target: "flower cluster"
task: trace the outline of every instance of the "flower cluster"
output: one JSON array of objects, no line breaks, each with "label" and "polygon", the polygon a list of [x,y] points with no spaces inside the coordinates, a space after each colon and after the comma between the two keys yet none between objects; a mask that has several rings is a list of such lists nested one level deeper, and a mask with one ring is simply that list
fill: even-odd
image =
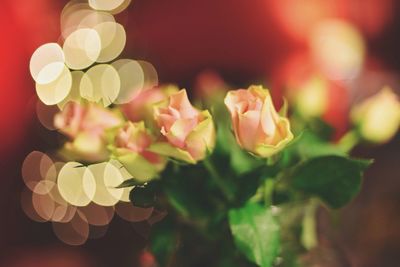
[{"label": "flower cluster", "polygon": [[[302,93],[298,94],[290,110],[285,102],[279,110],[274,103],[270,91],[262,86],[252,85],[246,89],[231,89],[216,73],[208,72],[200,77],[194,90],[181,89],[174,85],[159,85],[156,69],[148,62],[129,59],[116,59],[124,49],[126,38],[124,28],[116,22],[113,15],[122,11],[131,1],[107,1],[71,2],[62,13],[62,46],[55,43],[43,45],[36,50],[31,59],[30,68],[39,98],[43,105],[54,111],[48,128],[57,130],[61,136],[62,144],[51,157],[40,152],[32,152],[25,160],[22,170],[25,183],[31,192],[23,195],[24,211],[34,220],[52,222],[56,235],[67,243],[75,245],[83,244],[89,236],[89,225],[106,227],[115,213],[130,222],[145,221],[150,225],[161,220],[167,212],[172,211],[159,240],[155,240],[154,252],[163,267],[162,258],[170,254],[180,254],[171,250],[196,235],[196,251],[221,246],[230,250],[235,248],[228,242],[235,241],[236,247],[249,260],[260,266],[271,266],[283,255],[280,245],[302,243],[295,251],[313,248],[317,245],[315,216],[319,201],[331,208],[340,208],[353,199],[360,190],[363,172],[372,162],[349,157],[348,152],[360,141],[383,143],[389,141],[396,133],[400,124],[400,105],[396,94],[387,88],[354,106],[350,116],[354,127],[335,144],[320,119],[329,101],[324,81],[317,77],[308,83]],[[233,249],[223,266],[248,266]],[[176,265],[192,266],[189,256],[183,255]],[[298,232],[301,219],[301,237],[280,241]],[[232,237],[223,236],[228,228]],[[196,102],[190,100],[192,94],[197,96]],[[331,72],[333,66],[325,66]]]}]

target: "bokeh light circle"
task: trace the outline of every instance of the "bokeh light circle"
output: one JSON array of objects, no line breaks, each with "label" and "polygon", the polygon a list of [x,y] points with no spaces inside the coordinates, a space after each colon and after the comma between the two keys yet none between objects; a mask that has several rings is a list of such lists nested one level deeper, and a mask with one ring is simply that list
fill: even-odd
[{"label": "bokeh light circle", "polygon": [[[39,98],[44,104],[49,105],[54,105],[59,103],[66,98],[69,93],[71,89],[72,83],[72,78],[71,73],[67,67],[62,63],[62,71],[58,78],[53,81],[49,83],[45,84],[36,83],[36,92]],[[53,64],[47,66],[53,66]]]},{"label": "bokeh light circle", "polygon": [[61,47],[56,43],[48,43],[41,46],[35,50],[31,57],[29,66],[31,75],[36,83],[43,84],[47,84],[57,79],[62,73],[65,59],[63,51]]},{"label": "bokeh light circle", "polygon": [[121,24],[114,22],[103,22],[93,27],[95,29],[100,37],[101,41],[101,51],[96,61],[102,63],[108,62],[118,57],[123,50],[125,46],[126,42],[126,34],[124,28]]},{"label": "bokeh light circle", "polygon": [[106,107],[113,103],[118,96],[121,86],[121,82],[118,73],[116,69],[110,65],[106,64],[99,64],[89,69],[83,76],[80,83],[80,93],[81,97],[86,99],[92,102],[98,102],[102,101],[104,107]]},{"label": "bokeh light circle", "polygon": [[59,173],[57,183],[58,189],[62,197],[69,203],[76,206],[84,206],[88,205],[93,198],[95,194],[96,190],[96,183],[92,173],[91,173],[90,169],[84,166],[77,162],[67,162],[62,168]]},{"label": "bokeh light circle", "polygon": [[65,55],[65,61],[67,66],[72,69],[77,70],[84,69],[88,67],[94,63],[98,58],[100,54],[101,48],[101,40],[99,34],[95,30],[88,28],[81,28],[83,29],[78,29],[69,35],[66,39],[63,46],[63,50]]}]

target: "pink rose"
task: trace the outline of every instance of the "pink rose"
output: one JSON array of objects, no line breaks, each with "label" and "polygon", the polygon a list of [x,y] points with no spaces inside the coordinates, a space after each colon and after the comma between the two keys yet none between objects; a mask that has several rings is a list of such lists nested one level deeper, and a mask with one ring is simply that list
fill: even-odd
[{"label": "pink rose", "polygon": [[81,159],[87,161],[99,161],[107,158],[108,154],[106,146],[105,132],[106,130],[117,126],[122,123],[122,119],[114,112],[94,104],[83,105],[75,102],[71,102],[66,105],[62,111],[55,115],[54,122],[55,127],[63,134],[70,138],[70,141],[66,143],[62,152],[64,156],[77,159]]},{"label": "pink rose", "polygon": [[128,103],[122,106],[122,111],[129,121],[136,122],[143,120],[145,120],[147,123],[153,121],[153,108],[154,104],[167,99],[170,94],[178,91],[178,88],[173,85],[165,85],[167,86],[149,88],[141,91]]},{"label": "pink rose", "polygon": [[159,172],[165,167],[165,158],[148,150],[148,149],[155,139],[146,128],[143,121],[135,123],[128,122],[121,128],[117,130],[114,140],[114,146],[113,153],[119,162],[121,162],[131,175],[135,178],[144,182],[156,177]]},{"label": "pink rose", "polygon": [[237,142],[243,149],[262,157],[268,157],[279,151],[289,142],[293,139],[293,135],[290,130],[290,124],[287,118],[280,116],[275,109],[270,95],[268,90],[264,89],[260,86],[251,86],[248,90],[242,89],[234,91],[229,91],[224,102],[230,112],[234,131]]},{"label": "pink rose", "polygon": [[171,95],[169,99],[155,108],[154,113],[155,119],[165,140],[152,145],[150,149],[156,153],[171,157],[191,163],[194,163],[205,158],[208,151],[212,150],[215,144],[215,130],[212,118],[208,111],[200,111],[194,108],[189,101],[185,90],[180,91]]}]

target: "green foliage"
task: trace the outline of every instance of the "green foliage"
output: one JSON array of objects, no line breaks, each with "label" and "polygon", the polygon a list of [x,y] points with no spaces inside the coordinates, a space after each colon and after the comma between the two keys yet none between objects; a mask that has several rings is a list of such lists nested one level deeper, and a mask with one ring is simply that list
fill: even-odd
[{"label": "green foliage", "polygon": [[333,156],[324,156],[310,159],[300,164],[293,169],[290,174],[290,179],[293,186],[296,189],[309,194],[317,196],[332,208],[338,208],[342,207],[355,197],[361,188],[362,178],[362,172],[368,167],[371,162],[370,160],[357,160],[339,156],[331,155]]},{"label": "green foliage", "polygon": [[146,208],[154,206],[156,202],[156,196],[153,183],[149,184],[140,186],[135,186],[130,192],[129,197],[133,205],[139,207]]},{"label": "green foliage", "polygon": [[280,245],[280,228],[270,209],[265,208],[258,204],[249,202],[244,207],[237,209],[231,209],[229,212],[229,223],[236,244],[239,250],[251,261],[262,267],[271,267],[278,254]]}]

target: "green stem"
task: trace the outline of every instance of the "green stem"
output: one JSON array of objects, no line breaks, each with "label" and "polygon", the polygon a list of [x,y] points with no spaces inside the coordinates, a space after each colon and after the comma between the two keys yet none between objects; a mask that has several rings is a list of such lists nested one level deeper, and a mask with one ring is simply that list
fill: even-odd
[{"label": "green stem", "polygon": [[230,191],[228,186],[223,179],[219,174],[215,167],[212,163],[207,157],[203,162],[205,167],[208,171],[210,175],[215,183],[220,189],[223,194],[228,201],[230,202],[234,199],[234,195],[232,191],[231,190]]},{"label": "green stem", "polygon": [[338,144],[339,148],[343,149],[341,150],[347,153],[349,152],[359,143],[360,139],[358,134],[354,130],[348,132],[339,140],[337,144]]},{"label": "green stem", "polygon": [[302,227],[301,242],[306,249],[309,250],[317,246],[318,244],[317,224],[317,220],[316,216],[318,208],[319,205],[317,200],[315,199],[311,199],[309,204],[305,207],[305,210],[302,223]]},{"label": "green stem", "polygon": [[275,183],[273,179],[266,179],[264,183],[263,189],[264,201],[265,205],[268,206],[272,205],[272,196],[274,188]]}]

